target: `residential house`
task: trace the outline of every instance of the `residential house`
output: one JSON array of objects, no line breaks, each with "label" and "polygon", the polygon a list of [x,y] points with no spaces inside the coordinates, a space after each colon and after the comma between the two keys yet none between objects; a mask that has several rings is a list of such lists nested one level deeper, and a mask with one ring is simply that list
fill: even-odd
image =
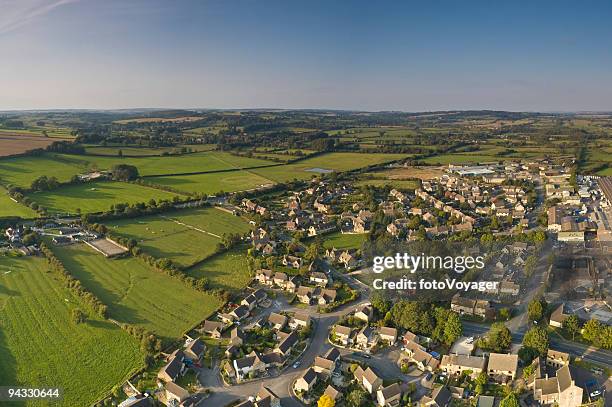
[{"label": "residential house", "polygon": [[383,382],[381,378],[373,371],[371,367],[367,367],[365,371],[359,366],[354,372],[354,376],[357,382],[361,384],[364,388],[367,391],[371,394],[374,394],[381,387]]},{"label": "residential house", "polygon": [[263,385],[262,387],[255,397],[256,407],[281,407],[280,397],[274,393],[271,389]]},{"label": "residential house", "polygon": [[188,343],[184,350],[185,357],[193,361],[199,361],[203,358],[206,348],[206,346],[200,338],[196,338],[198,339],[192,340]]},{"label": "residential house", "polygon": [[341,325],[335,325],[333,329],[334,334],[336,338],[342,345],[346,346],[350,344],[351,342],[351,338],[352,328]]},{"label": "residential house", "polygon": [[328,385],[323,393],[328,396],[333,400],[337,402],[342,396],[342,393],[335,388],[331,385]]},{"label": "residential house", "polygon": [[377,392],[377,402],[380,407],[396,407],[400,405],[401,397],[402,394],[401,389],[398,383],[394,383],[384,388],[379,388]]},{"label": "residential house", "polygon": [[282,264],[285,266],[290,267],[295,269],[299,269],[302,265],[303,261],[302,258],[295,256],[289,255],[285,255],[282,260]]},{"label": "residential house", "polygon": [[312,390],[317,381],[317,374],[313,368],[310,368],[303,373],[296,381],[294,385],[295,391],[299,391],[307,393]]},{"label": "residential house", "polygon": [[299,340],[299,336],[296,331],[292,331],[291,333],[287,335],[284,339],[282,339],[278,345],[273,351],[280,354],[283,356],[287,356],[295,345]]},{"label": "residential house", "polygon": [[293,330],[300,328],[306,328],[309,326],[310,322],[310,317],[308,314],[296,312],[289,322],[289,327]]},{"label": "residential house", "polygon": [[381,340],[392,346],[396,343],[397,339],[397,330],[396,328],[388,327],[380,327],[379,332],[379,336]]},{"label": "residential house", "polygon": [[371,305],[372,304],[364,304],[362,305],[356,309],[354,316],[359,319],[366,322],[370,322],[373,316],[373,309]]},{"label": "residential house", "polygon": [[439,367],[440,361],[434,357],[434,356],[427,352],[425,348],[415,342],[410,341],[406,345],[404,349],[408,356],[410,360],[415,363],[420,370],[433,372]]},{"label": "residential house", "polygon": [[234,319],[239,321],[244,319],[248,317],[250,313],[250,312],[249,308],[245,305],[240,305],[229,313],[229,315],[233,317]]},{"label": "residential house", "polygon": [[315,288],[306,286],[300,286],[297,290],[296,295],[298,300],[302,303],[310,305],[315,295]]},{"label": "residential house", "polygon": [[340,357],[340,353],[337,348],[332,348],[323,356],[317,356],[314,361],[313,368],[317,373],[322,374],[328,376],[336,369],[337,363]]},{"label": "residential house", "polygon": [[534,399],[542,404],[553,404],[562,407],[577,407],[582,405],[583,389],[575,384],[575,380],[569,366],[564,366],[556,371],[556,376],[552,377],[536,378],[530,385],[533,389],[534,395]]},{"label": "residential house", "polygon": [[256,273],[255,277],[258,282],[263,285],[272,286],[273,284],[273,271],[268,269],[261,269],[256,271]]},{"label": "residential house", "polygon": [[567,353],[550,349],[547,352],[546,361],[546,365],[557,369],[564,366],[568,366],[570,362],[570,355]]},{"label": "residential house", "polygon": [[319,305],[324,305],[332,303],[336,300],[337,294],[336,290],[334,289],[324,289],[320,291],[320,295],[318,297],[318,301]]},{"label": "residential house", "polygon": [[158,373],[157,378],[164,382],[173,382],[185,373],[186,368],[185,361],[185,353],[181,350],[177,350],[168,357],[168,362],[162,367]]},{"label": "residential house", "polygon": [[470,376],[475,379],[481,372],[485,370],[486,364],[486,359],[483,357],[460,355],[453,354],[451,355],[444,355],[440,364],[440,369],[452,375],[459,375],[463,372],[467,371],[471,372]]},{"label": "residential house", "polygon": [[510,354],[490,353],[489,356],[487,371],[488,375],[499,381],[504,383],[515,379],[518,367],[518,355],[514,354]]},{"label": "residential house", "polygon": [[422,398],[420,405],[424,407],[447,407],[451,405],[452,399],[452,394],[449,389],[445,386],[441,386],[435,388],[432,392],[431,396],[426,396]]},{"label": "residential house", "polygon": [[221,338],[222,332],[225,326],[222,322],[217,321],[205,320],[202,330],[205,333],[216,339],[217,339]]},{"label": "residential house", "polygon": [[245,340],[245,336],[243,331],[237,327],[233,328],[230,334],[230,340],[231,344],[237,346],[241,346],[243,345]]},{"label": "residential house", "polygon": [[329,279],[327,275],[325,273],[321,272],[312,272],[309,277],[310,282],[322,287],[326,287],[329,283]]},{"label": "residential house", "polygon": [[374,329],[368,325],[365,325],[358,333],[356,336],[356,346],[364,350],[369,349],[375,345],[377,341],[376,333]]},{"label": "residential house", "polygon": [[165,387],[165,392],[166,398],[168,405],[183,405],[184,402],[189,399],[190,395],[188,391],[174,382],[167,382],[164,387]]},{"label": "residential house", "polygon": [[283,329],[286,326],[287,322],[287,317],[284,315],[272,312],[268,317],[268,322],[272,328],[278,331]]},{"label": "residential house", "polygon": [[549,325],[554,327],[561,328],[563,327],[563,324],[565,320],[568,316],[567,314],[564,314],[564,303],[561,303],[551,314],[550,316]]}]

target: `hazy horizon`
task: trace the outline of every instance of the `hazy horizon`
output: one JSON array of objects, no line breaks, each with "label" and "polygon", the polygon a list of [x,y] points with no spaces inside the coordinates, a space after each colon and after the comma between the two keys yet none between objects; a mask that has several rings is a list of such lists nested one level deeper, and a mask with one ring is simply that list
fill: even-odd
[{"label": "hazy horizon", "polygon": [[449,1],[426,3],[345,1],[341,2],[252,1],[138,0],[0,0],[0,50],[4,63],[0,65],[0,111],[33,110],[100,110],[175,109],[198,110],[316,110],[429,112],[433,111],[480,110],[553,113],[612,112],[612,24],[612,4],[601,0],[579,5],[568,1],[517,2],[497,4],[477,0],[466,4]]}]

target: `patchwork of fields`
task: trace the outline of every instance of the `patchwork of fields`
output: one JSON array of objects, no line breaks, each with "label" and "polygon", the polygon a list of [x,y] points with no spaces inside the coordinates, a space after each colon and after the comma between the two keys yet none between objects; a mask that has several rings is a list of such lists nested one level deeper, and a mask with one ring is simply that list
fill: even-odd
[{"label": "patchwork of fields", "polygon": [[191,173],[237,169],[270,165],[275,163],[255,158],[239,157],[227,153],[215,151],[172,156],[134,157],[109,157],[101,156],[57,154],[49,153],[42,156],[30,157],[12,157],[0,161],[0,183],[28,187],[34,179],[42,175],[54,176],[61,181],[68,181],[73,175],[96,169],[108,169],[117,164],[129,164],[137,167],[140,175],[145,176]]},{"label": "patchwork of fields", "polygon": [[53,247],[53,251],[64,264],[67,270],[104,303],[108,305],[110,317],[119,321],[143,327],[166,339],[171,339],[179,337],[194,324],[208,316],[222,304],[215,296],[186,287],[181,281],[154,270],[138,258],[107,259],[84,244],[67,246]]},{"label": "patchwork of fields", "polygon": [[65,186],[51,191],[35,192],[28,195],[31,199],[47,209],[51,213],[89,213],[105,211],[110,209],[111,205],[119,203],[130,203],[147,202],[151,199],[157,200],[162,199],[171,200],[176,194],[157,189],[130,183],[107,181],[109,182],[92,182]]},{"label": "patchwork of fields", "polygon": [[143,364],[138,342],[113,323],[99,319],[91,311],[86,322],[78,325],[72,322],[70,316],[71,310],[77,307],[85,311],[87,307],[56,281],[52,274],[46,272],[47,266],[45,260],[33,257],[21,258],[0,257],[0,382],[4,385],[26,385],[32,387],[62,387],[64,394],[61,406],[90,406],[98,399],[110,391],[116,384],[121,383]]},{"label": "patchwork of fields", "polygon": [[179,212],[129,219],[112,221],[106,224],[110,229],[123,236],[136,240],[140,248],[152,256],[159,258],[165,257],[184,267],[189,266],[213,254],[220,239],[224,234],[235,233],[243,234],[249,231],[249,224],[241,218],[215,208],[185,209]]},{"label": "patchwork of fields", "polygon": [[336,171],[346,171],[377,164],[379,164],[409,157],[409,154],[372,154],[350,153],[328,153],[310,158],[294,163],[281,166],[255,169],[251,171],[275,182],[284,182],[296,179],[308,179],[320,174],[321,172]]}]

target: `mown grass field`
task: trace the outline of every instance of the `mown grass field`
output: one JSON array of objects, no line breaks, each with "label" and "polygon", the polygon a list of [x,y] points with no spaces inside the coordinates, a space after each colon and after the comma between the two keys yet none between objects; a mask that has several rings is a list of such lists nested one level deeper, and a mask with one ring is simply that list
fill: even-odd
[{"label": "mown grass field", "polygon": [[111,205],[119,203],[130,203],[146,202],[152,199],[172,199],[176,194],[141,185],[128,183],[109,181],[105,182],[92,182],[65,186],[51,191],[35,192],[27,196],[53,213],[79,213],[88,213],[105,211],[110,209]]},{"label": "mown grass field", "polygon": [[486,162],[495,162],[511,160],[514,158],[510,157],[504,157],[492,155],[481,155],[477,154],[444,154],[436,156],[428,157],[420,161],[427,164],[440,164],[438,165],[454,164],[458,165],[463,164],[472,164]]},{"label": "mown grass field", "polygon": [[177,338],[193,325],[208,316],[221,305],[220,300],[209,294],[197,291],[186,286],[178,280],[152,269],[138,258],[107,259],[84,244],[52,248],[68,270],[103,302],[108,305],[111,318],[124,322],[143,327],[166,339]]},{"label": "mown grass field", "polygon": [[13,217],[17,216],[25,219],[34,218],[38,216],[36,212],[28,207],[19,203],[15,202],[10,198],[5,189],[0,187],[0,218],[5,217]]},{"label": "mown grass field", "polygon": [[[132,373],[142,365],[143,356],[140,352],[137,341],[113,323],[100,319],[66,289],[61,286],[47,270],[46,262],[43,258],[28,257],[16,258],[0,257],[0,384],[5,385],[23,385],[31,387],[59,387],[63,389],[63,400],[52,405],[63,406],[88,406],[105,395],[116,385],[129,378]],[[76,325],[71,320],[71,310],[78,307],[89,314],[87,322]],[[25,405],[48,405],[33,402]]]},{"label": "mown grass field", "polygon": [[224,234],[235,233],[244,234],[250,229],[247,222],[241,218],[215,208],[200,208],[183,210],[166,214],[114,221],[107,223],[108,227],[116,233],[136,240],[139,246],[149,254],[157,258],[165,257],[184,267],[189,266],[213,254],[220,239]]},{"label": "mown grass field", "polygon": [[308,179],[321,174],[315,170],[346,171],[383,163],[409,157],[409,154],[372,154],[350,153],[338,152],[325,154],[303,160],[296,163],[273,167],[256,169],[250,170],[253,172],[276,182],[283,182],[295,179]]},{"label": "mown grass field", "polygon": [[259,187],[263,185],[270,185],[274,183],[266,178],[255,173],[254,170],[238,170],[236,171],[192,175],[172,176],[163,176],[146,178],[146,181],[151,183],[170,187],[180,191],[191,193],[200,193],[210,195],[214,195],[220,192],[232,192],[248,190]]},{"label": "mown grass field", "polygon": [[343,234],[339,232],[334,232],[324,237],[323,246],[326,248],[335,248],[339,250],[352,249],[360,249],[363,242],[367,240],[368,234]]},{"label": "mown grass field", "polygon": [[394,188],[401,189],[406,189],[413,190],[419,187],[419,183],[413,180],[409,180],[387,179],[378,178],[376,179],[362,179],[358,181],[354,184],[358,186],[367,185],[377,187],[383,187],[389,185]]},{"label": "mown grass field", "polygon": [[211,151],[191,154],[168,156],[138,157],[112,157],[84,155],[73,155],[48,153],[42,156],[32,157],[11,157],[0,160],[0,182],[25,187],[29,187],[32,181],[41,175],[54,176],[61,181],[67,181],[74,175],[92,170],[108,169],[117,164],[129,164],[137,167],[140,175],[146,176],[239,169],[274,164],[273,162],[255,158],[239,157],[223,152]]},{"label": "mown grass field", "polygon": [[239,290],[245,287],[249,283],[252,278],[249,272],[246,254],[247,246],[239,246],[227,252],[215,255],[207,259],[203,262],[185,271],[190,275],[197,278],[206,277],[210,282],[212,287],[225,289],[231,291]]},{"label": "mown grass field", "polygon": [[87,146],[85,150],[87,154],[98,155],[104,155],[112,157],[118,157],[120,150],[122,155],[129,156],[160,156],[164,153],[172,153],[184,147],[193,151],[201,152],[213,150],[215,146],[210,144],[198,144],[194,145],[184,145],[173,147],[149,147],[127,146]]}]

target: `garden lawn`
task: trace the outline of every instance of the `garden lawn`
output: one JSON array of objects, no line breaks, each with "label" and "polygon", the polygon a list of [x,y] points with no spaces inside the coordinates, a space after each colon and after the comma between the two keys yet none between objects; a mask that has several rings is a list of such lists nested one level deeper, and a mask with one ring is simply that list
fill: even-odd
[{"label": "garden lawn", "polygon": [[335,248],[339,250],[354,249],[360,249],[363,242],[367,240],[369,234],[343,234],[339,232],[335,232],[324,236],[323,246],[326,248]]},{"label": "garden lawn", "polygon": [[249,271],[246,253],[247,246],[239,246],[226,252],[215,255],[187,270],[188,274],[196,278],[201,278],[203,277],[208,278],[212,287],[224,289],[230,291],[235,291],[243,289],[252,279]]},{"label": "garden lawn", "polygon": [[132,204],[142,202],[147,202],[151,199],[159,200],[163,199],[170,200],[178,194],[136,184],[110,181],[104,182],[93,182],[63,186],[54,190],[31,193],[27,196],[52,213],[79,213],[89,213],[106,211],[110,209],[111,205],[122,203]]},{"label": "garden lawn", "polygon": [[255,169],[251,171],[275,182],[284,182],[296,179],[308,179],[326,172],[335,171],[339,172],[346,171],[397,160],[411,156],[408,154],[369,154],[341,152],[335,152],[320,155],[302,160],[295,163],[279,166]]},{"label": "garden lawn", "polygon": [[235,233],[244,234],[250,229],[248,223],[241,218],[215,208],[197,208],[178,211],[159,215],[111,221],[106,224],[110,229],[123,236],[136,240],[139,247],[152,256],[159,258],[167,258],[181,266],[187,267],[206,258],[214,253],[224,234]]},{"label": "garden lawn", "polygon": [[190,288],[180,281],[150,267],[141,260],[136,258],[108,259],[84,244],[56,247],[51,247],[64,264],[67,270],[104,303],[109,306],[109,314],[113,319],[142,327],[155,333],[165,339],[176,339],[198,322],[206,318],[221,305],[220,300],[213,296]]},{"label": "garden lawn", "polygon": [[13,201],[4,189],[0,187],[0,217],[20,217],[25,219],[34,218],[38,216],[36,212],[30,208],[24,205],[17,202]]},{"label": "garden lawn", "polygon": [[[34,257],[24,257],[18,258],[0,257],[0,384],[5,385],[22,385],[32,387],[59,387],[63,389],[63,399],[54,405],[61,406],[89,406],[107,394],[116,385],[128,379],[134,371],[141,367],[143,358],[137,341],[113,323],[100,319],[58,282],[52,274],[47,272],[47,265],[45,259]],[[77,325],[71,321],[71,311],[77,307],[89,314],[87,321]],[[47,405],[33,402],[25,405]]]},{"label": "garden lawn", "polygon": [[234,171],[189,175],[151,177],[147,177],[145,180],[154,184],[170,187],[179,191],[183,191],[189,193],[198,193],[210,195],[214,195],[220,192],[232,192],[248,190],[267,185],[274,184],[270,180],[253,172],[253,170],[238,170]]}]

